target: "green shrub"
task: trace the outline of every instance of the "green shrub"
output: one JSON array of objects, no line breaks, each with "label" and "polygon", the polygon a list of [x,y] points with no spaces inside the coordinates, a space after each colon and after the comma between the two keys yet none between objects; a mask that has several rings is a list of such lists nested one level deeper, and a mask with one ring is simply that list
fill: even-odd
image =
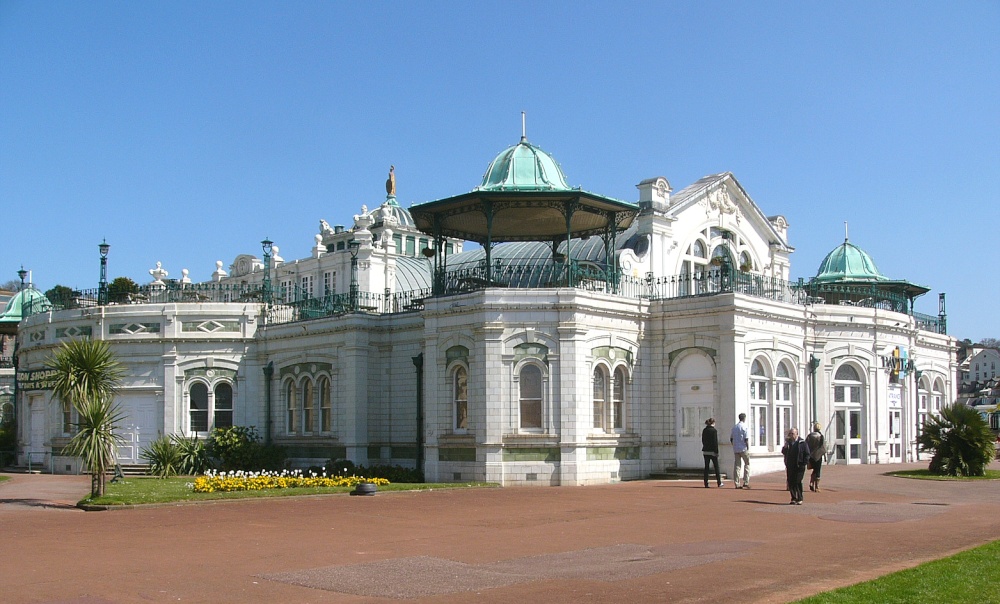
[{"label": "green shrub", "polygon": [[150,466],[149,473],[159,478],[167,478],[177,474],[178,468],[181,460],[180,453],[177,447],[169,437],[161,436],[151,443],[149,447],[142,450],[140,457],[149,462]]},{"label": "green shrub", "polygon": [[[325,476],[350,476],[354,475],[375,478],[383,478],[388,480],[392,483],[420,483],[424,482],[423,472],[418,469],[394,465],[357,466],[349,460],[331,460],[327,461]],[[315,471],[313,466],[309,471]],[[316,471],[317,475],[322,472]]]},{"label": "green shrub", "polygon": [[977,410],[966,405],[956,404],[943,407],[939,415],[930,416],[924,425],[918,440],[921,450],[934,452],[928,469],[934,474],[957,476],[984,476],[995,454],[994,437],[987,423]]},{"label": "green shrub", "polygon": [[187,438],[176,434],[171,436],[171,440],[178,453],[178,472],[187,475],[195,475],[202,474],[211,467],[208,453],[208,449],[205,442],[195,437]]},{"label": "green shrub", "polygon": [[260,443],[260,437],[255,427],[251,426],[235,426],[227,428],[218,428],[212,431],[210,438],[209,449],[210,454],[218,460],[218,464],[222,471],[240,470],[249,471],[272,470],[279,470],[283,468],[286,456],[283,448],[275,445],[264,445]]}]

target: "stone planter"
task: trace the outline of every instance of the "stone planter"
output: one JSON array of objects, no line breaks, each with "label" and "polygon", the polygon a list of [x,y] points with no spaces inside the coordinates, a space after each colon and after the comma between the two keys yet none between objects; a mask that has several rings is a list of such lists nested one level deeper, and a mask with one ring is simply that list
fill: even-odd
[{"label": "stone planter", "polygon": [[350,495],[355,496],[375,496],[377,489],[377,485],[373,483],[366,482],[362,482],[357,485],[354,491],[351,492]]}]

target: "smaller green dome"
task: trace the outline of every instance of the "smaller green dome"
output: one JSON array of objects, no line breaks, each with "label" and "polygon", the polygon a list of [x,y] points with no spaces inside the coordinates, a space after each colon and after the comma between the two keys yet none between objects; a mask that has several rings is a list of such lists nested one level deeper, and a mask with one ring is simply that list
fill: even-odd
[{"label": "smaller green dome", "polygon": [[20,291],[8,301],[3,313],[0,313],[0,322],[5,323],[17,323],[29,314],[34,314],[51,310],[53,306],[43,293],[33,287],[29,287]]},{"label": "smaller green dome", "polygon": [[826,283],[842,281],[860,282],[871,282],[884,281],[888,279],[880,273],[870,255],[845,239],[844,243],[833,250],[824,258],[813,282]]},{"label": "smaller green dome", "polygon": [[501,190],[505,191],[516,190],[536,191],[543,190],[571,190],[558,163],[552,156],[528,142],[523,136],[519,143],[501,152],[490,164],[483,178],[481,185],[473,190],[480,191]]}]

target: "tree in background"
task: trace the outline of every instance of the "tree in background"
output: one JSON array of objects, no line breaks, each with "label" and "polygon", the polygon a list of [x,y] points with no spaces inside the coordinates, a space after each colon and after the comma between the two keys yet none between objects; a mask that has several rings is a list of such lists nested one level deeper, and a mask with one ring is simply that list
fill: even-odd
[{"label": "tree in background", "polygon": [[117,359],[106,342],[98,340],[76,339],[64,343],[46,361],[46,367],[55,371],[52,384],[53,393],[59,400],[70,403],[78,413],[77,431],[62,452],[67,455],[78,456],[83,460],[92,476],[92,496],[101,496],[104,492],[106,472],[115,464],[117,448],[124,440],[115,432],[123,418],[123,414],[115,403],[114,398],[125,372],[124,367]]},{"label": "tree in background", "polygon": [[930,472],[943,475],[960,476],[985,476],[987,467],[995,456],[994,436],[988,424],[976,409],[963,404],[956,404],[943,407],[940,414],[929,417],[924,424],[918,442],[922,451],[929,451],[933,453],[929,468]]},{"label": "tree in background", "polygon": [[58,284],[45,292],[46,298],[58,309],[62,309],[75,308],[75,299],[79,294],[69,287]]},{"label": "tree in background", "polygon": [[15,292],[20,290],[20,280],[9,280],[0,284],[0,290]]},{"label": "tree in background", "polygon": [[131,301],[139,290],[139,286],[131,279],[127,277],[117,277],[108,286],[109,301],[119,303],[127,303]]},{"label": "tree in background", "polygon": [[1000,339],[994,338],[983,338],[978,344],[981,346],[991,348],[1000,348]]}]

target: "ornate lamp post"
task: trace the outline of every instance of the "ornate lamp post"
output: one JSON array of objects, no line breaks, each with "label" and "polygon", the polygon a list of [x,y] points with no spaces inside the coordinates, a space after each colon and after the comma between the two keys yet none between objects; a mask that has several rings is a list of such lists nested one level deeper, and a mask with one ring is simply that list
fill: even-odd
[{"label": "ornate lamp post", "polygon": [[263,251],[264,272],[263,281],[263,291],[262,298],[264,302],[271,303],[271,292],[270,267],[272,255],[273,242],[266,237],[261,243]]},{"label": "ornate lamp post", "polygon": [[99,244],[100,260],[100,275],[98,299],[98,304],[102,306],[107,304],[108,300],[107,265],[107,258],[110,247],[103,239],[101,244]]},{"label": "ornate lamp post", "polygon": [[23,291],[25,287],[25,279],[27,275],[28,271],[24,269],[22,265],[20,270],[17,273],[20,279],[20,290],[18,291]]},{"label": "ornate lamp post", "polygon": [[358,285],[357,262],[357,257],[360,244],[355,240],[351,240],[347,246],[351,256],[351,271],[350,294],[350,305],[352,311],[356,311],[358,306]]}]

